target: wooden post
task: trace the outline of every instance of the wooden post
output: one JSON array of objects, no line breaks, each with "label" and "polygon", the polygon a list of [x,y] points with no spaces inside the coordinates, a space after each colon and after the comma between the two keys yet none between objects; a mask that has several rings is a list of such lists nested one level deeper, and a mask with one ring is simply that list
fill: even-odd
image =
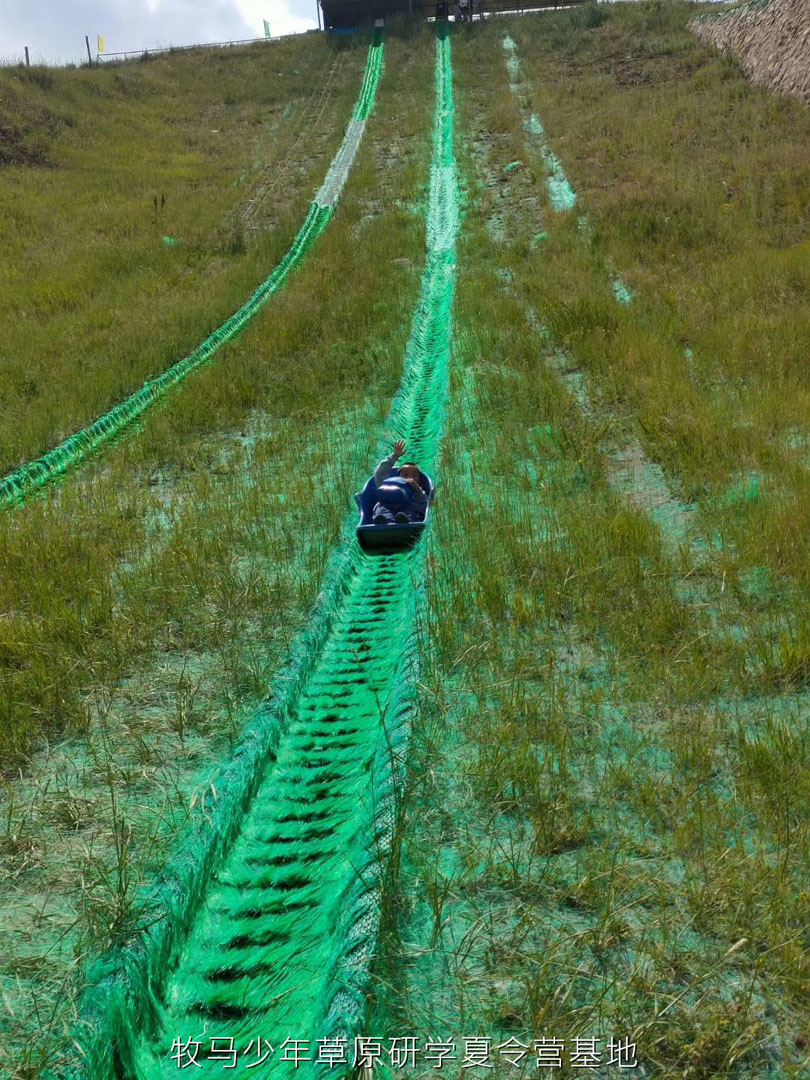
[{"label": "wooden post", "polygon": [[28,45],[24,46],[25,56],[25,60],[26,66],[30,66],[29,50]]},{"label": "wooden post", "polygon": [[89,40],[89,36],[86,34],[85,39],[87,52],[89,64],[92,66],[92,59]]}]

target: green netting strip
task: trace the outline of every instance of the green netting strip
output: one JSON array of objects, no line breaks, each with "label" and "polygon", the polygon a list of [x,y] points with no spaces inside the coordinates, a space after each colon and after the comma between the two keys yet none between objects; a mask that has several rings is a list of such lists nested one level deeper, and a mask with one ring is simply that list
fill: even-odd
[{"label": "green netting strip", "polygon": [[323,585],[313,612],[303,632],[296,637],[286,662],[275,678],[272,693],[247,723],[232,758],[220,769],[216,781],[217,798],[207,821],[199,819],[174,854],[144,913],[144,929],[126,946],[90,962],[83,977],[86,987],[73,1037],[73,1060],[56,1072],[45,1071],[46,1080],[85,1080],[126,1080],[135,1076],[134,1067],[138,1034],[154,1025],[158,1011],[156,988],[163,985],[179,946],[204,897],[214,869],[233,844],[268,763],[274,760],[282,732],[288,727],[308,675],[322,651],[352,576],[355,543],[353,522],[347,521],[325,572]]},{"label": "green netting strip", "polygon": [[[24,464],[0,480],[0,510],[22,502],[45,485],[59,478],[118,435],[148,408],[197,368],[211,359],[220,346],[232,339],[284,283],[291,271],[299,264],[331,218],[339,191],[339,187],[328,205],[321,205],[317,199],[310,205],[306,218],[286,253],[272,272],[241,307],[188,355],[81,430],[73,434],[41,457]],[[368,52],[360,94],[355,109],[355,116],[367,117],[373,105],[382,65],[382,30],[376,29]],[[330,167],[330,173],[339,161],[343,168],[340,187],[362,136],[362,129],[358,132],[350,127]],[[345,149],[347,143],[352,143],[352,152],[348,156]]]},{"label": "green netting strip", "polygon": [[[170,1054],[174,1040],[199,1042],[201,1053],[194,1074],[218,1072],[222,1063],[203,1056],[212,1039],[233,1039],[242,1050],[260,1035],[274,1047],[271,1073],[297,1072],[293,1063],[279,1059],[284,1038],[309,1039],[314,1050],[304,1069],[344,1077],[351,1071],[315,1061],[315,1039],[354,1035],[361,1022],[368,968],[378,929],[380,891],[395,826],[395,791],[402,772],[415,699],[417,623],[422,611],[425,549],[369,557],[354,542],[354,518],[349,518],[329,568],[325,588],[289,665],[274,682],[274,698],[254,719],[234,761],[228,765],[210,831],[189,839],[157,893],[156,920],[132,946],[96,965],[76,1039],[93,1080],[156,1080],[178,1071]],[[407,438],[410,452],[435,477],[449,369],[458,216],[449,42],[443,25],[437,41],[436,104],[427,229],[427,260],[406,354],[402,384],[391,409],[387,434]]]},{"label": "green netting strip", "polygon": [[[391,432],[407,439],[411,455],[438,480],[439,442],[449,378],[453,302],[455,286],[455,241],[460,222],[456,164],[453,149],[453,104],[451,54],[446,23],[438,27],[436,75],[437,92],[427,229],[428,258],[406,357],[403,383],[392,407]],[[372,801],[376,857],[367,864],[363,877],[356,879],[345,906],[346,914],[338,940],[324,1013],[316,1037],[351,1041],[362,1029],[369,969],[379,926],[379,902],[386,875],[386,864],[396,824],[396,795],[406,770],[408,737],[417,702],[418,672],[418,630],[425,618],[425,548],[417,550],[412,564],[400,563],[400,573],[406,577],[409,587],[405,632],[390,648],[399,650],[399,662],[391,689],[385,720],[386,740],[378,741],[376,779]],[[316,1076],[334,1075],[329,1065],[314,1066]]]},{"label": "green netting strip", "polygon": [[361,92],[353,113],[353,119],[364,120],[369,117],[374,103],[382,65],[382,28],[375,28],[371,49],[365,71]]},{"label": "green netting strip", "polygon": [[766,8],[773,4],[775,0],[748,0],[748,1],[728,10],[716,11],[707,11],[697,15],[690,21],[690,25],[703,22],[732,22],[739,18],[744,19],[751,12]]}]

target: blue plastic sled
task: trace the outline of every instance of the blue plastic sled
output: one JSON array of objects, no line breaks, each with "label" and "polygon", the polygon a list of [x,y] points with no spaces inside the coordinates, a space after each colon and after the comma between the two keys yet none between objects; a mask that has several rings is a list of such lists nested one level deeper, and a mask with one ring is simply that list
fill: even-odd
[{"label": "blue plastic sled", "polygon": [[[379,501],[373,475],[369,479],[361,492],[355,494],[355,500],[360,511],[360,517],[357,529],[357,537],[361,547],[367,551],[384,550],[395,550],[411,546],[416,543],[425,527],[434,493],[433,483],[427,475],[420,471],[419,482],[428,499],[425,517],[422,521],[388,525],[374,525],[372,518],[374,505]],[[394,469],[391,475],[398,475],[400,469]]]}]

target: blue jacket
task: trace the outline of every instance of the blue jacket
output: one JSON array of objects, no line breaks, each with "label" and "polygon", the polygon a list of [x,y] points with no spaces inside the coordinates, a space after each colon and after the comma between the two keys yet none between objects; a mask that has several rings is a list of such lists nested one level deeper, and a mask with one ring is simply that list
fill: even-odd
[{"label": "blue jacket", "polygon": [[427,506],[427,497],[421,488],[417,489],[403,479],[399,479],[394,456],[390,455],[379,464],[374,474],[374,482],[378,490],[378,498],[381,503],[390,505],[392,509],[417,510],[424,516]]}]

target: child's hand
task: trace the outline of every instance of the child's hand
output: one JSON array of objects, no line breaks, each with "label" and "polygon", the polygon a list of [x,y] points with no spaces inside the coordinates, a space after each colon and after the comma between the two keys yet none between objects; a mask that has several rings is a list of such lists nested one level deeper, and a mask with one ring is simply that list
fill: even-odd
[{"label": "child's hand", "polygon": [[393,456],[395,460],[396,460],[403,456],[405,452],[405,447],[406,445],[404,440],[400,439],[395,442],[393,449]]}]

